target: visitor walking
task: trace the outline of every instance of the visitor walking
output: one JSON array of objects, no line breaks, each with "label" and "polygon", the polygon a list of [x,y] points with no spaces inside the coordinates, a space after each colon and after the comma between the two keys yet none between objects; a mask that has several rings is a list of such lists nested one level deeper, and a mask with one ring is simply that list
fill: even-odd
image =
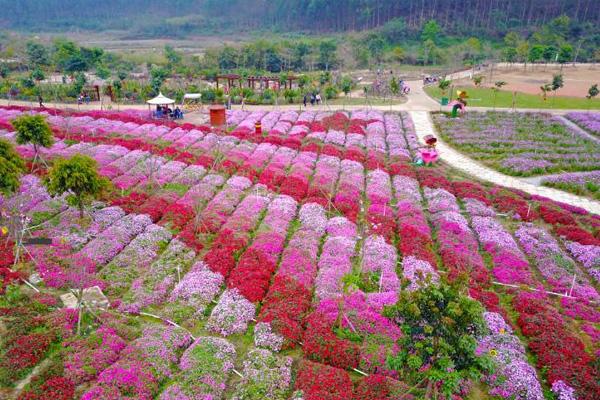
[{"label": "visitor walking", "polygon": [[312,107],[313,106],[315,105],[316,98],[314,93],[311,93],[310,102]]},{"label": "visitor walking", "polygon": [[319,105],[321,102],[321,97],[320,93],[317,93],[315,98],[316,100],[317,105]]},{"label": "visitor walking", "polygon": [[303,104],[306,109],[307,106],[307,96],[305,93],[303,99]]},{"label": "visitor walking", "polygon": [[39,105],[40,108],[44,108],[43,101],[43,99],[41,95],[38,95],[38,99]]}]

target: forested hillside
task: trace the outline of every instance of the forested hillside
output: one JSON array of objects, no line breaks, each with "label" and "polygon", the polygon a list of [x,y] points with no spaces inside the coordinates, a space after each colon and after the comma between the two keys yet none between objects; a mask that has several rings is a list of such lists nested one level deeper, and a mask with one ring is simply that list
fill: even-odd
[{"label": "forested hillside", "polygon": [[75,29],[103,30],[108,29],[124,29],[136,32],[143,28],[143,32],[150,36],[175,35],[239,29],[252,30],[258,29],[295,30],[318,33],[372,29],[396,18],[402,18],[405,23],[406,34],[419,31],[426,20],[435,19],[447,33],[461,35],[484,34],[488,36],[501,37],[509,30],[522,30],[529,31],[561,15],[566,15],[584,27],[588,24],[592,28],[600,19],[600,6],[597,0],[468,0],[458,1],[436,0],[197,0],[27,0],[0,0],[0,28],[33,31],[40,29],[62,30]]}]

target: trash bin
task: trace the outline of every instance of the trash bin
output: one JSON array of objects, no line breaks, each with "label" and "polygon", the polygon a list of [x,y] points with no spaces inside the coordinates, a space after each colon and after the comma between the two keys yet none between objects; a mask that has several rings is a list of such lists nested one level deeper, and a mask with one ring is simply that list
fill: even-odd
[{"label": "trash bin", "polygon": [[449,98],[447,97],[442,97],[441,100],[441,105],[444,106],[445,106],[449,104]]},{"label": "trash bin", "polygon": [[225,106],[221,105],[213,105],[209,107],[210,121],[210,122],[213,127],[217,127],[224,126],[226,121]]}]

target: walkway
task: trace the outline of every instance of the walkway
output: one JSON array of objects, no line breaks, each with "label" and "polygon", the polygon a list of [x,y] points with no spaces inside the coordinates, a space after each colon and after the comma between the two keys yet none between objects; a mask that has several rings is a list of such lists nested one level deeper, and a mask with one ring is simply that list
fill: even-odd
[{"label": "walkway", "polygon": [[438,139],[437,149],[439,150],[440,158],[453,167],[469,174],[477,178],[488,181],[495,184],[521,190],[528,193],[543,196],[553,200],[582,208],[592,213],[600,215],[600,203],[592,200],[551,188],[534,185],[523,179],[508,176],[493,170],[475,161],[453,149],[442,141],[436,133],[428,112],[424,111],[411,111],[410,114],[415,126],[416,134],[422,142],[425,135],[430,134],[435,134]]}]

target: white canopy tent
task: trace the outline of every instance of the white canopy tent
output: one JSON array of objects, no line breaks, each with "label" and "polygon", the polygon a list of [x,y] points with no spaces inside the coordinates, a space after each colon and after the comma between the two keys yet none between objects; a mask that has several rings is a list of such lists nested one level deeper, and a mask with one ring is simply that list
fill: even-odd
[{"label": "white canopy tent", "polygon": [[151,106],[157,106],[157,108],[161,108],[158,106],[166,106],[175,104],[175,100],[168,98],[159,92],[158,96],[154,98],[147,101],[149,112],[150,117],[162,118],[162,111],[157,109],[156,114],[151,110]]},{"label": "white canopy tent", "polygon": [[184,94],[184,99],[200,99],[201,97],[201,93],[188,93]]},{"label": "white canopy tent", "polygon": [[159,95],[154,98],[147,101],[147,104],[152,105],[170,105],[175,103],[175,100],[168,98],[161,93],[159,91]]},{"label": "white canopy tent", "polygon": [[197,111],[202,109],[202,105],[201,98],[202,97],[201,93],[185,93],[182,100],[182,108],[189,112]]}]

